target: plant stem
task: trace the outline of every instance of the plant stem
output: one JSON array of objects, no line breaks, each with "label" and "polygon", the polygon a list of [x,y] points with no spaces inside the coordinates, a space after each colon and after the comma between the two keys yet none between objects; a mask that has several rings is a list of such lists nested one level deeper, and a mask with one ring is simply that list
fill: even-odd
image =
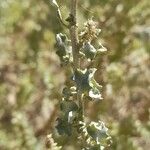
[{"label": "plant stem", "polygon": [[78,55],[79,57],[78,42],[78,38],[77,23],[76,25],[77,21],[76,13],[77,7],[77,1],[79,0],[71,0],[71,11],[70,9],[71,13],[72,17],[73,17],[73,21],[75,24],[70,26],[70,33],[72,46],[73,60],[74,67],[75,69],[79,67],[79,59]]},{"label": "plant stem", "polygon": [[[70,33],[72,46],[73,60],[73,67],[74,71],[78,68],[80,68],[79,50],[78,46],[79,42],[78,37],[77,20],[76,13],[77,15],[76,10],[77,12],[77,4],[78,0],[71,0],[71,15],[73,18],[73,22],[74,22],[73,26],[71,23],[70,28]],[[77,91],[77,97],[79,105],[79,120],[82,121],[83,121],[84,109],[83,111],[84,107],[83,109],[84,106],[82,97],[82,93],[79,91]]]}]

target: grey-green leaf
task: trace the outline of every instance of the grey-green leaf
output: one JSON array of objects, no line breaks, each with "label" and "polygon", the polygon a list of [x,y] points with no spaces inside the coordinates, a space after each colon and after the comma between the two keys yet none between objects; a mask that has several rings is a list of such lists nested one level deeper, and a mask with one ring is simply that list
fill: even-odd
[{"label": "grey-green leaf", "polygon": [[74,74],[73,80],[76,82],[77,86],[77,90],[80,90],[81,92],[85,92],[90,90],[91,88],[89,84],[89,74],[88,70],[83,70],[77,69]]},{"label": "grey-green leaf", "polygon": [[97,142],[101,142],[103,139],[108,137],[108,132],[107,134],[108,129],[105,125],[104,123],[99,121],[100,122],[92,122],[88,125],[87,130],[90,136]]},{"label": "grey-green leaf", "polygon": [[85,42],[83,46],[83,52],[88,59],[93,59],[95,56],[97,51],[96,50],[93,45],[92,46],[90,42]]},{"label": "grey-green leaf", "polygon": [[60,118],[57,119],[58,123],[56,127],[57,130],[60,135],[65,135],[63,134],[70,136],[72,132],[72,125],[69,123],[67,123],[69,122]]}]

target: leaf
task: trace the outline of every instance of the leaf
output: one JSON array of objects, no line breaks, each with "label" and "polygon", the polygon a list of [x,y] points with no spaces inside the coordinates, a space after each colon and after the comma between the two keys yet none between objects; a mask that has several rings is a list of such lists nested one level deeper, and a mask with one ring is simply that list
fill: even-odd
[{"label": "leaf", "polygon": [[100,92],[100,88],[101,90],[102,86],[98,84],[94,78],[94,75],[97,69],[95,68],[91,68],[90,70],[89,68],[90,75],[89,76],[89,80],[90,82],[89,83],[91,87],[90,91],[89,92],[89,96],[93,99],[103,99],[101,93]]},{"label": "leaf", "polygon": [[69,123],[67,123],[69,122],[60,118],[59,118],[57,119],[58,123],[56,127],[57,130],[60,135],[64,135],[65,134],[69,136],[71,135],[72,131],[72,125]]},{"label": "leaf", "polygon": [[62,93],[65,99],[66,98],[67,99],[71,96],[73,96],[73,94],[76,94],[76,87],[70,87],[72,88],[65,87],[62,92]]},{"label": "leaf", "polygon": [[90,83],[92,87],[97,87],[95,88],[101,89],[102,88],[101,84],[100,86],[98,82],[97,84],[97,82],[94,78],[93,76],[90,80]]},{"label": "leaf", "polygon": [[60,105],[60,108],[62,112],[68,115],[70,111],[77,111],[78,109],[78,105],[74,102],[70,100],[63,100]]},{"label": "leaf", "polygon": [[74,74],[73,79],[76,83],[77,87],[77,90],[81,91],[83,93],[87,93],[88,91],[89,96],[93,99],[102,99],[102,98],[101,94],[99,90],[102,86],[101,86],[96,82],[94,78],[94,74],[96,70],[96,68],[89,68],[91,69],[86,70],[88,69],[83,70],[77,69]]},{"label": "leaf", "polygon": [[108,136],[108,132],[107,134],[108,129],[105,125],[104,123],[99,121],[100,122],[91,122],[87,127],[87,131],[90,136],[98,143],[101,143],[104,138],[106,139]]},{"label": "leaf", "polygon": [[58,123],[56,127],[57,130],[60,135],[66,134],[67,135],[71,135],[72,131],[72,124],[76,117],[77,117],[78,113],[78,107],[76,103],[70,100],[63,100],[60,105],[61,112],[61,116],[57,119]]},{"label": "leaf", "polygon": [[81,126],[80,129],[81,130],[83,134],[86,139],[86,142],[88,146],[83,149],[86,150],[104,150],[104,149],[107,144],[108,147],[108,142],[111,143],[112,143],[111,138],[107,132],[108,132],[108,129],[103,122],[100,121],[96,122],[93,121],[88,124],[87,124],[84,122],[79,122]]},{"label": "leaf", "polygon": [[94,47],[93,44],[92,46],[90,42],[85,42],[82,49],[83,51],[83,52],[87,58],[92,60],[96,55],[97,51]]},{"label": "leaf", "polygon": [[91,88],[89,84],[89,71],[87,70],[83,70],[77,69],[74,74],[73,80],[75,81],[77,86],[77,90],[82,91],[80,92],[85,92],[90,90]]},{"label": "leaf", "polygon": [[65,40],[64,39],[64,35],[61,33],[60,33],[56,35],[56,42],[57,52],[56,52],[59,57],[62,57],[66,55],[67,54],[66,51],[66,47],[64,42]]},{"label": "leaf", "polygon": [[56,53],[59,57],[62,62],[67,62],[65,63],[69,62],[71,55],[71,49],[69,45],[69,41],[66,35],[61,33],[57,34],[56,35],[56,42],[55,46],[57,49]]},{"label": "leaf", "polygon": [[101,94],[99,90],[96,88],[92,88],[89,92],[89,96],[94,99],[103,99]]}]

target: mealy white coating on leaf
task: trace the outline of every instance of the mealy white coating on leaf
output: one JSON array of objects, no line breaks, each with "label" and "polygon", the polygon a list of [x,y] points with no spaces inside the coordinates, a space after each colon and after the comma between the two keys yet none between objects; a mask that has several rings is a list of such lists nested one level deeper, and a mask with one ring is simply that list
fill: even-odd
[{"label": "mealy white coating on leaf", "polygon": [[[89,92],[89,96],[94,99],[103,99],[101,94],[99,94],[101,93],[96,91],[95,94],[93,89],[92,88]],[[97,93],[96,94],[96,92],[97,92]]]},{"label": "mealy white coating on leaf", "polygon": [[68,115],[68,121],[69,123],[73,121],[73,111],[70,111]]},{"label": "mealy white coating on leaf", "polygon": [[56,34],[56,40],[59,45],[61,45],[63,43],[61,38],[60,35],[61,34]]},{"label": "mealy white coating on leaf", "polygon": [[70,111],[68,115],[68,123],[72,123],[77,116],[77,112],[75,111]]}]

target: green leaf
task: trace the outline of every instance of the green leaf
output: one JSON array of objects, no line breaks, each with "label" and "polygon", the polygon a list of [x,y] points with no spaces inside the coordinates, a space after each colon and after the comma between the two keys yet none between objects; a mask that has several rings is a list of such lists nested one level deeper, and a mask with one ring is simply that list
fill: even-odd
[{"label": "green leaf", "polygon": [[102,86],[101,86],[96,82],[94,78],[94,74],[96,70],[95,68],[89,68],[91,69],[86,70],[88,69],[83,70],[77,69],[74,74],[73,80],[75,81],[77,86],[77,90],[81,91],[83,93],[88,93],[91,98],[94,99],[102,99],[102,98],[101,94],[99,90]]},{"label": "green leaf", "polygon": [[97,87],[95,88],[100,89],[102,88],[101,84],[100,86],[98,82],[97,84],[97,81],[93,78],[95,77],[91,77],[90,81],[90,85],[93,87]]},{"label": "green leaf", "polygon": [[102,86],[98,84],[96,80],[94,79],[94,75],[97,69],[96,68],[92,68],[90,69],[89,70],[90,74],[89,78],[90,82],[89,83],[91,87],[90,91],[89,92],[89,96],[93,99],[103,99],[101,93],[100,92],[100,88],[101,90]]},{"label": "green leaf", "polygon": [[82,91],[80,92],[85,92],[90,90],[91,88],[89,84],[89,71],[87,70],[83,70],[77,69],[74,74],[73,80],[75,81],[77,86],[77,90]]},{"label": "green leaf", "polygon": [[82,48],[83,52],[87,58],[92,60],[96,55],[97,51],[94,47],[93,44],[92,46],[90,42],[85,42]]},{"label": "green leaf", "polygon": [[83,149],[86,150],[103,150],[107,144],[108,147],[108,143],[112,143],[111,138],[107,132],[108,130],[104,123],[100,121],[99,122],[95,122],[93,121],[88,124],[87,124],[84,122],[79,122],[80,126],[81,125],[80,129],[82,132],[82,133],[86,139],[86,142],[88,146],[85,148]]},{"label": "green leaf", "polygon": [[94,99],[103,99],[101,94],[99,90],[95,87],[93,88],[89,91],[89,96]]},{"label": "green leaf", "polygon": [[108,132],[107,134],[108,129],[105,125],[104,123],[99,121],[100,122],[91,122],[87,127],[87,131],[90,136],[98,143],[101,143],[104,138],[106,139],[108,136]]},{"label": "green leaf", "polygon": [[76,95],[76,87],[70,87],[72,88],[65,87],[62,92],[63,95],[65,99],[68,99],[69,97],[74,95],[75,93]]},{"label": "green leaf", "polygon": [[67,135],[71,135],[72,131],[72,125],[74,121],[78,114],[78,107],[76,103],[70,100],[63,100],[60,105],[61,113],[60,117],[57,119],[58,123],[56,127],[57,130],[60,135],[66,134]]},{"label": "green leaf", "polygon": [[57,34],[56,35],[56,42],[55,46],[57,49],[56,54],[61,58],[59,59],[63,62],[67,62],[65,63],[69,62],[69,61],[71,54],[71,47],[69,45],[69,41],[66,35],[65,35],[61,33]]},{"label": "green leaf", "polygon": [[58,123],[56,127],[57,130],[60,135],[64,135],[65,134],[69,136],[71,135],[72,131],[72,125],[69,123],[67,123],[69,122],[60,118],[59,118],[57,119]]},{"label": "green leaf", "polygon": [[66,46],[64,42],[64,35],[61,33],[60,33],[56,35],[56,48],[58,49],[57,52],[56,52],[59,57],[62,57],[66,55],[67,54],[66,51]]},{"label": "green leaf", "polygon": [[60,105],[60,108],[63,113],[68,114],[69,114],[70,111],[77,111],[78,109],[78,105],[74,102],[71,100],[63,100]]}]

